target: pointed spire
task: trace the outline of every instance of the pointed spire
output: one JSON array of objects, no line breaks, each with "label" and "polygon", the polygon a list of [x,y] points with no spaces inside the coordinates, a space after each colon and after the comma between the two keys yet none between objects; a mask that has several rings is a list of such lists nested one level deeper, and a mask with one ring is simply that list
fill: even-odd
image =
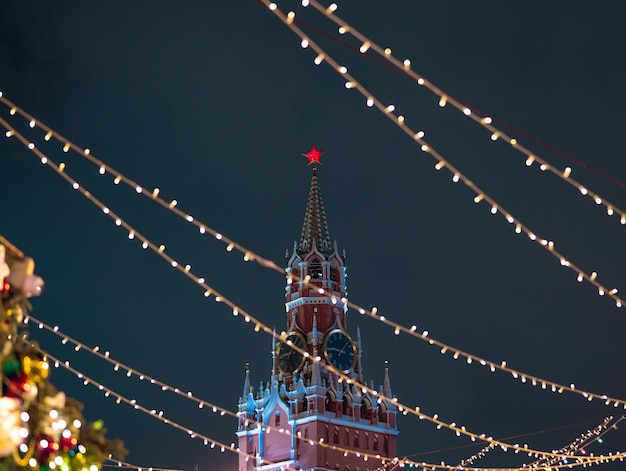
[{"label": "pointed spire", "polygon": [[358,354],[357,358],[357,362],[358,378],[359,382],[363,383],[363,379],[362,358],[362,348],[360,327],[357,326],[357,350]]},{"label": "pointed spire", "polygon": [[385,367],[384,386],[383,393],[386,397],[390,398],[394,397],[392,395],[389,376],[389,369],[388,365],[389,363],[386,359],[385,363]]},{"label": "pointed spire", "polygon": [[243,402],[245,402],[247,398],[248,394],[250,390],[249,366],[249,363],[246,363],[244,367],[245,369],[245,378],[242,397]]},{"label": "pointed spire", "polygon": [[316,165],[313,165],[312,179],[310,189],[301,236],[298,253],[303,254],[308,252],[315,247],[323,253],[329,253],[333,250],[327,224],[324,208],[319,188]]},{"label": "pointed spire", "polygon": [[277,370],[276,346],[276,331],[274,327],[273,331],[272,340],[271,338],[272,344],[272,368],[271,377],[274,378],[276,374]]}]

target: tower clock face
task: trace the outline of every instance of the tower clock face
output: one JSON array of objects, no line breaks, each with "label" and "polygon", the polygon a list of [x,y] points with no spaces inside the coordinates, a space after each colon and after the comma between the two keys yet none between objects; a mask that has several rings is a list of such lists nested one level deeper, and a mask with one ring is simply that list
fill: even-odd
[{"label": "tower clock face", "polygon": [[301,369],[304,364],[304,355],[295,349],[294,346],[306,352],[306,341],[304,337],[300,332],[293,331],[286,335],[285,341],[280,343],[277,348],[277,352],[278,368],[285,376],[289,376]]},{"label": "tower clock face", "polygon": [[347,333],[340,329],[334,329],[328,333],[324,341],[324,355],[327,362],[338,370],[344,373],[348,373],[354,368],[356,359],[356,347],[352,339]]}]

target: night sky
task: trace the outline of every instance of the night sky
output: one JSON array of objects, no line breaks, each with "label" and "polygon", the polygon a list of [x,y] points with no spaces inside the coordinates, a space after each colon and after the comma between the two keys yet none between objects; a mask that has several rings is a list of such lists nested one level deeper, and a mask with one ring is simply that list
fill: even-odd
[{"label": "night sky", "polygon": [[[285,252],[300,235],[311,174],[302,155],[314,144],[325,151],[319,177],[331,235],[347,253],[349,299],[405,325],[428,330],[431,336],[474,354],[553,381],[626,399],[624,340],[626,312],[588,283],[577,283],[575,274],[488,209],[465,185],[452,183],[449,171],[435,172],[433,159],[359,95],[325,64],[314,66],[314,51],[301,49],[299,39],[259,3],[249,0],[206,2],[136,2],[29,1],[0,3],[0,88],[5,97],[146,188],[160,187],[164,199],[177,199],[180,208],[257,253],[283,265]],[[171,385],[233,410],[242,391],[245,363],[250,361],[253,386],[269,379],[271,338],[231,315],[228,307],[203,298],[201,289],[126,234],[15,139],[0,141],[1,233],[34,259],[47,288],[33,303],[33,315],[89,345],[99,345],[122,362]],[[339,2],[338,15],[402,59],[410,57],[414,69],[451,95],[616,178],[626,182],[626,62],[626,4],[617,1],[437,2],[360,0]],[[526,158],[501,141],[492,142],[488,132],[410,80],[312,31],[306,30],[382,101],[390,104],[440,152],[499,203],[587,272],[598,271],[598,280],[626,296],[624,225],[557,177],[523,165]],[[509,440],[548,450],[560,447],[619,410],[569,393],[558,395],[440,354],[437,349],[350,311],[349,333],[361,327],[365,377],[382,384],[385,360],[389,361],[392,389],[400,401],[475,431],[501,438],[566,427],[558,431]],[[67,162],[66,171],[130,223],[236,303],[279,331],[285,327],[283,276],[252,263],[130,189],[98,174],[97,168],[51,141],[0,106],[0,116],[23,129],[52,160]],[[126,459],[136,465],[207,471],[236,469],[237,456],[208,449],[187,435],[112,400],[61,369],[53,370],[52,383],[84,403],[86,419],[103,418],[111,436],[123,439],[130,453]],[[236,422],[119,373],[95,357],[62,345],[59,338],[36,329],[31,335],[44,348],[110,388],[197,431],[229,444],[235,440]],[[457,463],[482,447],[408,415],[399,419],[399,454],[421,461]],[[626,209],[624,189],[513,133],[554,166],[574,168],[571,175],[619,207]],[[294,2],[278,2],[318,29],[334,34],[337,28],[319,14]],[[624,433],[617,430],[589,450],[598,453],[626,449]],[[476,465],[520,465],[524,459],[495,451]]]}]

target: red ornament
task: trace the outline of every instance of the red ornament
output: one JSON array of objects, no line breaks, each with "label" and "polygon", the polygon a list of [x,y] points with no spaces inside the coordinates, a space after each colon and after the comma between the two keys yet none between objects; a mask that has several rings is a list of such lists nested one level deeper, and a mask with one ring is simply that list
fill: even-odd
[{"label": "red ornament", "polygon": [[316,145],[312,145],[312,147],[310,151],[306,153],[301,154],[308,158],[308,163],[307,165],[315,164],[317,163],[322,164],[321,159],[320,160],[321,155],[325,153],[325,151],[323,150],[319,150],[314,146]]},{"label": "red ornament", "polygon": [[25,373],[20,373],[14,378],[10,379],[8,383],[8,387],[6,393],[6,397],[21,398],[24,393],[29,391],[31,387],[27,381],[27,377]]},{"label": "red ornament", "polygon": [[9,292],[11,286],[9,282],[6,280],[2,280],[0,283],[0,293],[4,294],[5,293]]}]

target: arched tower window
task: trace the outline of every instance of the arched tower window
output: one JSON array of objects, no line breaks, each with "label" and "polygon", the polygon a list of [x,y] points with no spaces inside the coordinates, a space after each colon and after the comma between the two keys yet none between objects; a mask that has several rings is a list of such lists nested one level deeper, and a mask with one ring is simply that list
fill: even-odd
[{"label": "arched tower window", "polygon": [[335,412],[335,409],[334,404],[335,400],[333,396],[332,396],[330,392],[327,392],[325,402],[325,410],[331,412]]},{"label": "arched tower window", "polygon": [[280,426],[280,411],[277,411],[275,415],[275,425],[276,427]]},{"label": "arched tower window", "polygon": [[379,420],[382,422],[387,422],[386,417],[387,408],[384,402],[382,402],[379,407]]},{"label": "arched tower window", "polygon": [[342,410],[342,414],[346,416],[352,416],[352,402],[349,396],[345,395],[343,397]]},{"label": "arched tower window", "polygon": [[321,279],[322,277],[322,266],[320,260],[316,258],[314,258],[310,260],[309,267],[309,273],[312,279]]}]

